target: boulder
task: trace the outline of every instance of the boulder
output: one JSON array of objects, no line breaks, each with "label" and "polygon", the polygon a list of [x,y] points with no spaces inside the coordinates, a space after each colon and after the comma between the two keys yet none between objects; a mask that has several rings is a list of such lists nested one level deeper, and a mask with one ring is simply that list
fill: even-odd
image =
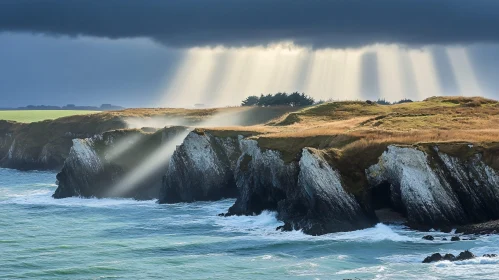
[{"label": "boulder", "polygon": [[423,236],[422,239],[427,240],[433,241],[434,239],[434,237],[430,235],[425,235],[427,236]]}]

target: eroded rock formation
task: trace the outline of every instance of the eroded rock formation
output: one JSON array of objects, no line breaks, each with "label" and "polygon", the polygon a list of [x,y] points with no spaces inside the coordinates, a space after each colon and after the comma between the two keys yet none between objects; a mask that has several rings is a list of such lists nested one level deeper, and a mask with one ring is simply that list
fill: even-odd
[{"label": "eroded rock formation", "polygon": [[[390,188],[389,194],[392,206],[406,215],[410,225],[414,227],[421,227],[446,228],[452,226],[486,221],[499,218],[499,173],[485,163],[482,159],[482,154],[471,151],[466,157],[453,156],[440,151],[438,144],[419,148],[415,147],[407,147],[389,146],[379,159],[379,163],[366,170],[366,175],[371,186],[375,188],[382,186]],[[469,149],[473,149],[472,145],[459,144]]]},{"label": "eroded rock formation", "polygon": [[[168,162],[166,158],[161,158],[142,169],[149,171],[155,166],[152,172],[145,174],[139,169],[141,165],[147,164],[147,160],[158,156],[158,153],[164,150],[165,145],[173,145],[172,150],[176,143],[168,143],[173,139],[180,137],[180,142],[187,133],[186,127],[170,127],[154,132],[146,132],[142,130],[120,130],[103,133],[87,139],[73,139],[73,145],[61,171],[57,174],[58,188],[52,197],[61,198],[74,196],[85,197],[129,197],[139,199],[147,199],[158,198],[162,178]],[[140,176],[140,180],[134,181],[134,176]],[[134,171],[139,173],[131,176]]]}]

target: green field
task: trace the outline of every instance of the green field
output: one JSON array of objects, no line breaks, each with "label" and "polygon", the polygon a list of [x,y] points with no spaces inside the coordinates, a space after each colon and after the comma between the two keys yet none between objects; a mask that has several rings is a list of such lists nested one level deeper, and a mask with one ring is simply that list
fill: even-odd
[{"label": "green field", "polygon": [[0,110],[0,120],[7,120],[19,122],[28,123],[46,120],[51,119],[55,119],[68,116],[76,115],[80,115],[96,113],[100,112],[98,111],[70,110],[69,110]]}]

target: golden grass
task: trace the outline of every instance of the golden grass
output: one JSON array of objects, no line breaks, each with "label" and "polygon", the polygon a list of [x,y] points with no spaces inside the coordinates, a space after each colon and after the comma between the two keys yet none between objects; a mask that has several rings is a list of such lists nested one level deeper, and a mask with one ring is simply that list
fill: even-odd
[{"label": "golden grass", "polygon": [[[295,158],[302,148],[307,147],[336,150],[337,157],[347,154],[374,149],[377,153],[389,144],[414,145],[425,143],[450,143],[454,142],[483,143],[499,142],[499,103],[493,100],[477,97],[433,97],[424,101],[391,105],[370,104],[359,101],[333,102],[306,108],[294,112],[290,112],[264,126],[245,127],[244,131],[253,130],[254,134],[248,133],[253,139],[257,139],[261,147],[267,149],[273,149],[281,151],[288,160]],[[226,131],[236,131],[241,128],[225,128]]]}]

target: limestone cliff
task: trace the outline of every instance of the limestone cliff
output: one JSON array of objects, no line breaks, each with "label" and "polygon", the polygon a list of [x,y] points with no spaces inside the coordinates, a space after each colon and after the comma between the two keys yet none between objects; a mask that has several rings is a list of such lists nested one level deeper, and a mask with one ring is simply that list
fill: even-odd
[{"label": "limestone cliff", "polygon": [[116,118],[102,120],[100,117],[88,115],[90,116],[75,116],[26,124],[6,121],[0,121],[0,167],[17,169],[22,170],[60,170],[69,154],[74,139],[82,139],[91,137],[109,130],[125,128],[126,124],[121,120]]},{"label": "limestone cliff", "polygon": [[340,176],[321,155],[320,151],[304,148],[298,161],[284,162],[280,151],[260,149],[256,140],[246,139],[242,136],[234,137],[217,137],[207,133],[199,134],[192,131],[172,157],[165,177],[159,202],[189,202],[197,200],[214,200],[237,195],[236,203],[228,210],[228,215],[248,215],[257,214],[264,210],[273,210],[278,212],[278,218],[285,222],[287,229],[300,229],[307,233],[316,235],[331,232],[360,229],[373,225],[376,221],[373,215],[366,213],[353,196],[343,189]]},{"label": "limestone cliff", "polygon": [[[140,130],[119,130],[106,132],[87,139],[73,139],[73,145],[61,171],[57,175],[58,187],[53,196],[55,198],[61,198],[74,196],[85,197],[130,197],[138,199],[150,199],[158,197],[162,176],[166,170],[167,160],[165,159],[154,162],[155,169],[148,168],[148,170],[143,172],[137,169],[160,151],[172,140],[186,132],[185,127],[171,127],[152,132]],[[135,170],[137,174],[133,174]]]},{"label": "limestone cliff", "polygon": [[[458,225],[487,221],[493,219],[499,219],[499,173],[488,165],[483,159],[483,154],[479,151],[475,151],[472,144],[453,144],[461,150],[454,156],[441,151],[438,144],[422,147],[409,147],[389,146],[379,159],[379,163],[370,167],[366,172],[367,177],[372,188],[386,188],[391,206],[406,215],[409,223],[414,227],[426,227],[443,228]],[[449,143],[441,146],[448,147]]]},{"label": "limestone cliff", "polygon": [[227,198],[236,197],[237,193],[235,186],[234,171],[237,160],[241,153],[239,146],[239,141],[242,137],[216,137],[207,132],[199,131],[190,133],[176,150],[171,158],[169,165],[163,180],[163,186],[161,190],[160,203],[189,202],[203,200],[217,200],[223,198]]},{"label": "limestone cliff", "polygon": [[265,210],[277,211],[279,219],[285,222],[285,229],[299,229],[309,234],[322,234],[332,232],[353,230],[368,227],[378,221],[374,210],[382,208],[390,208],[406,217],[409,225],[415,228],[436,228],[447,229],[453,226],[499,219],[499,174],[497,170],[497,154],[493,148],[475,147],[469,143],[437,144],[414,146],[389,145],[365,158],[366,162],[379,162],[367,168],[353,172],[351,167],[342,166],[349,161],[333,160],[335,151],[304,148],[293,158],[278,150],[260,147],[258,140],[240,136],[220,137],[207,133],[200,134],[192,132],[177,149],[172,157],[163,182],[160,202],[170,203],[203,200],[213,200],[234,196],[237,187],[237,199],[226,215],[253,215]]}]

